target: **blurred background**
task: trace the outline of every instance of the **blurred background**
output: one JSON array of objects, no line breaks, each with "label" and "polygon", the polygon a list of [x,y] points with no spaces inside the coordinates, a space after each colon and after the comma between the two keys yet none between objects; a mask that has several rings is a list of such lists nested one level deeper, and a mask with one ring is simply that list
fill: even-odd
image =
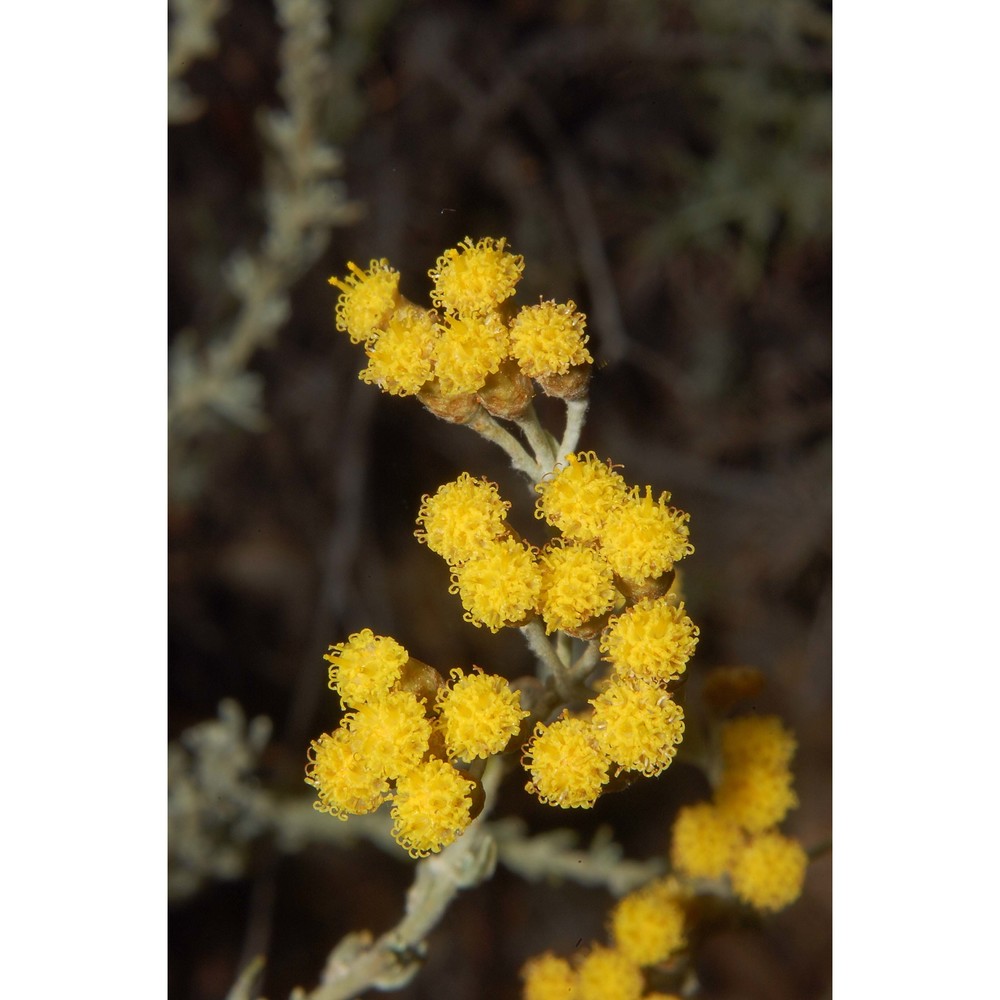
[{"label": "blurred background", "polygon": [[[274,727],[254,771],[262,789],[310,800],[302,775],[309,741],[338,723],[338,699],[326,688],[326,648],[365,626],[392,636],[442,672],[475,664],[511,678],[533,671],[520,634],[491,634],[463,622],[445,564],[412,537],[420,497],[463,470],[497,481],[528,535],[539,535],[527,494],[501,453],[466,430],[435,419],[414,400],[390,398],[357,380],[363,353],[334,328],[332,275],[385,256],[401,272],[404,295],[427,304],[430,266],[464,237],[503,236],[526,263],[517,302],[573,299],[586,314],[596,366],[582,447],[622,464],[627,481],[673,492],[673,503],[690,513],[695,555],[685,563],[684,591],[702,637],[690,671],[740,663],[760,667],[769,682],[755,709],[780,714],[798,733],[797,809],[785,827],[809,847],[830,837],[830,439],[831,345],[830,156],[831,4],[804,0],[592,0],[477,2],[176,0],[171,21],[169,284],[171,381],[169,546],[170,738],[214,716],[227,697]],[[385,931],[399,919],[413,862],[364,842],[286,852],[251,833],[229,864],[173,880],[170,919],[171,998],[221,998],[253,953],[268,953],[262,992],[273,998],[316,982],[328,951],[349,930]],[[609,894],[569,883],[530,884],[500,868],[491,882],[458,898],[431,939],[428,961],[402,998],[516,998],[520,964],[547,947],[565,955],[602,934]],[[813,863],[802,900],[772,920],[718,929],[699,946],[698,973],[707,999],[802,1000],[830,995],[830,855]],[[509,778],[495,816],[521,815],[535,831],[571,825],[585,841],[608,824],[630,858],[663,855],[676,809],[707,794],[699,773],[682,764],[578,813],[542,807]],[[561,411],[541,403],[542,418],[561,429]]]}]

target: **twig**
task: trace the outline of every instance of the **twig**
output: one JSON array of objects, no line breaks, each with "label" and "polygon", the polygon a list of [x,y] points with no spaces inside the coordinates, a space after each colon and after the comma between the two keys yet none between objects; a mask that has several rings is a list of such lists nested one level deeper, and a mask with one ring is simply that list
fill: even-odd
[{"label": "twig", "polygon": [[484,410],[480,409],[466,425],[484,438],[499,446],[510,458],[514,467],[534,482],[538,482],[542,478],[543,470],[539,463],[531,457],[517,439]]}]

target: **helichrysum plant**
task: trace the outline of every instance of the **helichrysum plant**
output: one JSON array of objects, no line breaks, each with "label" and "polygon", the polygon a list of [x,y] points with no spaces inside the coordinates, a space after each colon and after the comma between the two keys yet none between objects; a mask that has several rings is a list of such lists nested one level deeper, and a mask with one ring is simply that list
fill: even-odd
[{"label": "helichrysum plant", "polygon": [[[426,936],[455,893],[488,877],[497,860],[532,877],[522,832],[490,817],[499,783],[507,777],[554,810],[581,810],[637,780],[651,779],[669,770],[685,740],[684,688],[700,634],[679,587],[678,565],[694,553],[688,515],[658,486],[633,482],[613,457],[579,449],[592,366],[585,316],[572,301],[516,304],[515,293],[526,263],[500,238],[467,239],[442,254],[429,272],[433,285],[428,306],[411,302],[400,293],[400,274],[384,259],[348,266],[336,286],[335,326],[364,352],[360,378],[392,396],[410,396],[445,421],[465,426],[504,450],[528,487],[515,497],[471,468],[414,502],[414,537],[448,565],[455,618],[491,632],[520,630],[537,662],[536,676],[513,684],[494,668],[473,664],[447,669],[420,661],[398,638],[363,629],[330,645],[326,654],[328,683],[344,712],[337,726],[317,737],[309,748],[305,780],[315,791],[314,809],[340,821],[386,810],[398,847],[420,861],[401,924],[375,941],[367,932],[349,936],[334,950],[313,1000],[353,996],[371,986],[397,987],[412,975]],[[608,913],[608,938],[565,957],[543,950],[521,970],[525,1000],[633,1000],[697,995],[690,946],[707,898],[738,911],[772,912],[791,905],[801,893],[808,858],[801,844],[778,829],[796,802],[791,765],[797,741],[776,717],[731,716],[731,709],[757,688],[756,671],[716,671],[703,685],[698,754],[711,782],[711,799],[682,808],[671,831],[664,831],[665,856],[644,866],[594,853],[579,870],[620,896]],[[563,401],[567,417],[559,435],[542,426],[532,401],[539,393]],[[532,504],[538,532],[523,538],[508,520],[514,504]],[[557,870],[565,841],[553,844],[549,870]]]}]

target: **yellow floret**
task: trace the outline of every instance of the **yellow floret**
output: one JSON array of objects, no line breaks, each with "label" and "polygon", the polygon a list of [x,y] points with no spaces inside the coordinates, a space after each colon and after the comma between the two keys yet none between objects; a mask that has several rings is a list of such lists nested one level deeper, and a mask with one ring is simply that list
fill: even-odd
[{"label": "yellow floret", "polygon": [[437,336],[433,348],[433,370],[438,382],[440,393],[447,397],[473,394],[482,389],[488,377],[497,372],[508,353],[509,339],[506,328],[497,313],[488,313],[482,316],[472,317],[446,316],[444,323],[437,325]]},{"label": "yellow floret", "polygon": [[545,953],[529,960],[521,970],[521,976],[524,982],[523,1000],[573,1000],[576,996],[576,974],[566,960],[551,953]]},{"label": "yellow floret", "polygon": [[639,965],[620,950],[595,945],[579,965],[577,975],[577,995],[580,1000],[639,1000],[645,985]]},{"label": "yellow floret", "polygon": [[316,810],[329,813],[344,821],[348,815],[359,815],[373,812],[381,805],[389,791],[388,783],[378,770],[369,769],[364,759],[359,757],[351,743],[350,734],[341,728],[330,734],[322,734],[318,740],[311,742],[305,780],[318,791],[319,799],[312,804]]},{"label": "yellow floret", "polygon": [[567,373],[572,366],[592,363],[593,359],[585,347],[588,338],[585,333],[586,316],[576,310],[575,302],[570,301],[565,304],[549,301],[522,308],[512,321],[510,329],[511,353],[517,360],[521,371],[530,377]]},{"label": "yellow floret", "polygon": [[418,515],[416,537],[453,566],[464,562],[473,556],[486,544],[493,541],[506,532],[506,513],[510,506],[509,502],[502,499],[495,485],[484,479],[474,479],[467,473],[462,473],[457,480],[443,485],[431,496],[424,495]]},{"label": "yellow floret", "polygon": [[627,491],[625,480],[608,465],[599,461],[594,452],[567,454],[565,464],[535,487],[540,496],[535,515],[560,530],[565,537],[584,542],[593,540],[600,534],[610,513],[626,499]]},{"label": "yellow floret", "polygon": [[530,771],[532,780],[525,785],[527,791],[538,796],[542,802],[563,808],[592,808],[608,778],[609,759],[598,747],[592,726],[586,720],[565,716],[550,725],[536,724],[532,739],[526,748],[523,760],[525,768]]},{"label": "yellow floret", "polygon": [[396,841],[407,850],[411,857],[425,857],[431,853],[436,853],[456,840],[471,822],[472,801],[470,794],[474,784],[446,761],[430,758],[398,779],[392,809],[393,827],[392,834]]},{"label": "yellow floret", "polygon": [[501,752],[513,736],[517,734],[521,722],[529,713],[521,709],[519,694],[511,689],[504,677],[479,673],[464,675],[461,670],[456,669],[451,672],[452,684],[439,693],[437,704],[448,755],[469,761]]},{"label": "yellow floret", "polygon": [[600,648],[620,674],[643,678],[660,683],[666,683],[684,672],[698,642],[699,630],[685,613],[683,602],[675,607],[665,599],[646,598],[622,614],[612,618],[600,641]]},{"label": "yellow floret", "polygon": [[716,879],[726,872],[737,849],[743,841],[739,827],[724,817],[713,804],[705,802],[682,808],[678,814],[673,827],[671,847],[671,864],[676,871],[692,878]]},{"label": "yellow floret", "polygon": [[647,486],[645,495],[640,497],[637,487],[630,492],[624,503],[610,512],[600,535],[600,543],[605,557],[618,575],[627,580],[637,582],[658,577],[672,568],[675,562],[695,551],[689,540],[688,515],[666,505],[671,494],[663,493],[658,501],[653,500],[651,488]]},{"label": "yellow floret", "polygon": [[610,914],[611,931],[616,947],[636,964],[646,966],[664,961],[685,945],[685,909],[679,893],[665,892],[661,884],[655,883],[622,897]]},{"label": "yellow floret", "polygon": [[808,860],[806,852],[797,841],[772,831],[754,838],[738,853],[731,870],[731,879],[734,891],[745,902],[762,911],[775,911],[783,909],[799,898],[803,887]]},{"label": "yellow floret", "polygon": [[343,706],[356,707],[380,695],[387,693],[400,678],[401,670],[410,658],[407,650],[391,637],[375,636],[370,629],[365,629],[350,636],[347,642],[329,646],[329,652],[323,657],[331,663],[329,670],[329,687],[339,693]]},{"label": "yellow floret", "polygon": [[413,694],[404,690],[388,692],[362,705],[355,711],[345,716],[344,721],[350,732],[354,749],[370,768],[391,779],[397,778],[414,768],[427,752],[432,729],[430,721],[426,717],[423,703]]},{"label": "yellow floret", "polygon": [[430,296],[434,304],[450,312],[466,316],[478,316],[495,309],[513,294],[523,271],[524,257],[505,251],[506,239],[483,238],[475,244],[467,237],[457,248],[447,250],[428,273],[435,284]]},{"label": "yellow floret", "polygon": [[371,260],[368,271],[364,271],[352,261],[346,265],[350,273],[342,279],[331,277],[328,282],[341,290],[336,309],[336,328],[347,333],[353,343],[365,342],[374,332],[382,329],[399,302],[399,273],[390,267],[387,260]]},{"label": "yellow floret", "polygon": [[676,746],[683,740],[684,726],[683,710],[658,686],[641,680],[631,681],[613,681],[591,704],[595,707],[592,721],[596,743],[619,768],[639,772],[646,776],[657,775],[667,768],[676,754]]},{"label": "yellow floret", "polygon": [[539,609],[546,624],[546,634],[559,629],[574,629],[601,615],[612,607],[617,596],[613,583],[613,573],[598,551],[592,548],[576,545],[549,544],[540,556],[541,584]]},{"label": "yellow floret", "polygon": [[367,339],[365,350],[368,360],[367,368],[360,372],[359,378],[367,383],[377,385],[382,391],[394,395],[403,396],[416,394],[433,377],[433,354],[438,332],[434,313],[414,306],[402,306],[393,313],[384,331]]},{"label": "yellow floret", "polygon": [[513,538],[505,538],[481,546],[474,556],[455,568],[449,592],[460,595],[465,612],[464,620],[478,627],[485,626],[495,633],[502,627],[522,624],[536,609],[541,583],[540,572],[532,549]]},{"label": "yellow floret", "polygon": [[735,767],[751,763],[776,769],[788,768],[798,744],[793,733],[785,727],[777,716],[749,716],[738,717],[724,723],[721,729],[721,743],[723,759],[727,767]]},{"label": "yellow floret", "polygon": [[789,770],[752,762],[725,769],[715,793],[715,801],[721,815],[751,833],[760,833],[780,823],[791,809],[798,805],[798,800],[792,787],[792,776]]}]

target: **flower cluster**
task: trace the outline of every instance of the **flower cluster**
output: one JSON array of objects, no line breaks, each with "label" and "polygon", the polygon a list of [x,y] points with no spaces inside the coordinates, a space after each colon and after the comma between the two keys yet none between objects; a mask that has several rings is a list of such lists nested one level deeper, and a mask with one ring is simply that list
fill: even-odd
[{"label": "flower cluster", "polygon": [[713,801],[685,807],[679,813],[672,832],[671,859],[676,872],[695,879],[718,879],[727,875],[737,897],[763,912],[780,910],[794,902],[801,893],[808,857],[799,842],[778,832],[777,827],[797,804],[789,765],[797,745],[794,737],[776,717],[741,716],[723,724],[721,731],[722,773],[714,792]]},{"label": "flower cluster", "polygon": [[482,802],[477,780],[455,762],[468,762],[504,751],[528,713],[520,708],[519,697],[502,678],[477,670],[467,675],[456,669],[451,672],[451,683],[447,685],[436,670],[410,657],[406,649],[390,637],[376,636],[367,628],[329,649],[329,686],[338,693],[347,712],[336,730],[312,742],[305,780],[319,792],[313,807],[342,819],[376,811],[386,800],[392,800],[393,836],[415,858],[436,852],[454,841],[471,822]]},{"label": "flower cluster", "polygon": [[432,310],[412,304],[399,293],[399,274],[384,260],[373,260],[366,271],[350,262],[346,277],[328,279],[341,293],[336,309],[336,325],[356,343],[363,343],[368,363],[359,377],[393,395],[416,395],[437,414],[460,423],[470,418],[480,404],[496,416],[515,418],[524,412],[533,399],[532,379],[548,394],[566,399],[579,398],[585,391],[593,359],[587,349],[586,319],[573,302],[544,301],[513,311],[509,304],[524,269],[523,258],[508,251],[505,239],[483,238],[474,243],[468,236],[459,246],[445,252],[430,271]]},{"label": "flower cluster", "polygon": [[665,878],[654,881],[620,899],[610,914],[609,925],[613,946],[594,944],[571,962],[550,952],[534,957],[526,963],[522,970],[524,1000],[669,1000],[673,995],[647,991],[643,969],[663,965],[686,945],[687,896],[675,879]]}]

